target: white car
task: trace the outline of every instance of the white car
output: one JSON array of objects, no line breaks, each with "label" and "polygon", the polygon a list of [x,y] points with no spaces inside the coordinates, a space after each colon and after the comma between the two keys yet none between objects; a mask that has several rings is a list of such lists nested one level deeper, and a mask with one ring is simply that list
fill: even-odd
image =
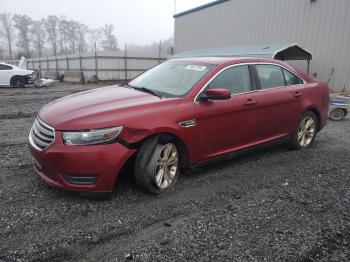
[{"label": "white car", "polygon": [[12,65],[2,62],[0,64],[0,86],[4,86],[21,87],[25,86],[25,84],[28,84],[33,83],[33,72],[35,71],[25,69]]}]

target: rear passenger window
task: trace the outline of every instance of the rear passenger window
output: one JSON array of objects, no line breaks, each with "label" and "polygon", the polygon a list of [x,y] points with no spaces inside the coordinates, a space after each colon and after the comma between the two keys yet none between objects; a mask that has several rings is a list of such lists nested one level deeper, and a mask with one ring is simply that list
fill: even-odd
[{"label": "rear passenger window", "polygon": [[256,65],[256,67],[261,86],[261,89],[265,89],[277,87],[285,86],[284,76],[283,75],[282,70],[279,66],[271,65]]},{"label": "rear passenger window", "polygon": [[285,79],[285,81],[287,86],[292,85],[294,85],[303,84],[303,80],[298,77],[294,74],[288,71],[288,70],[283,69],[282,68]]},{"label": "rear passenger window", "polygon": [[230,90],[232,94],[237,94],[251,91],[251,86],[249,69],[247,65],[243,65],[241,66],[236,66],[229,68],[225,70],[216,77],[208,86],[208,88],[213,89],[217,89],[222,88]]}]

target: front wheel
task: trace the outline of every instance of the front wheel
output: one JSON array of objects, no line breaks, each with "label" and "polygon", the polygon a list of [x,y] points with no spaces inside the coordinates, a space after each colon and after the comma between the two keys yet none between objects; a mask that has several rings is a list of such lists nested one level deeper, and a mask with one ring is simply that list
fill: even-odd
[{"label": "front wheel", "polygon": [[141,187],[149,193],[158,194],[174,186],[178,178],[180,169],[179,152],[177,145],[172,142],[163,142],[155,139],[151,139],[144,142],[138,153],[135,164],[135,178],[137,185]]},{"label": "front wheel", "polygon": [[14,76],[11,80],[11,84],[10,82],[11,87],[14,87],[21,88],[25,86],[25,81],[23,77],[17,76],[15,78]]},{"label": "front wheel", "polygon": [[291,149],[302,149],[309,148],[312,144],[313,143],[316,136],[317,130],[317,119],[314,113],[310,111],[306,111],[299,120],[298,123],[296,130],[295,129],[291,139],[289,145]]}]

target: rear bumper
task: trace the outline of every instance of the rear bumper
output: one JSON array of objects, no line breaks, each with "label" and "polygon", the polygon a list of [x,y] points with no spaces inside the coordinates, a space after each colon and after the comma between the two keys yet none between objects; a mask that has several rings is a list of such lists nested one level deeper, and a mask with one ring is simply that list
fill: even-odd
[{"label": "rear bumper", "polygon": [[105,145],[83,146],[67,146],[63,144],[60,131],[56,131],[56,141],[40,152],[29,143],[29,148],[32,155],[34,168],[37,174],[46,182],[51,185],[59,188],[79,191],[96,192],[113,192],[115,182],[118,174],[125,163],[136,151],[135,149],[129,149],[118,143]]}]

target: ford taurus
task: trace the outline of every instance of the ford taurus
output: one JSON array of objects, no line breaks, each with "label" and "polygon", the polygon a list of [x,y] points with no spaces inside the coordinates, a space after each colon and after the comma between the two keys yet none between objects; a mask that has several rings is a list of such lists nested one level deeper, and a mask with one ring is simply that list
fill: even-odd
[{"label": "ford taurus", "polygon": [[211,161],[230,157],[257,148],[283,143],[294,149],[308,149],[312,144],[317,134],[326,125],[329,100],[329,89],[327,84],[311,79],[306,75],[283,62],[271,59],[249,58],[225,58],[185,58],[169,60],[149,70],[125,85],[105,87],[74,94],[49,103],[39,111],[29,134],[29,147],[32,155],[35,170],[43,180],[56,187],[73,190],[110,194],[113,190],[117,178],[122,168],[130,159],[134,159],[134,175],[137,184],[146,191],[157,194],[174,186],[182,171]]}]

